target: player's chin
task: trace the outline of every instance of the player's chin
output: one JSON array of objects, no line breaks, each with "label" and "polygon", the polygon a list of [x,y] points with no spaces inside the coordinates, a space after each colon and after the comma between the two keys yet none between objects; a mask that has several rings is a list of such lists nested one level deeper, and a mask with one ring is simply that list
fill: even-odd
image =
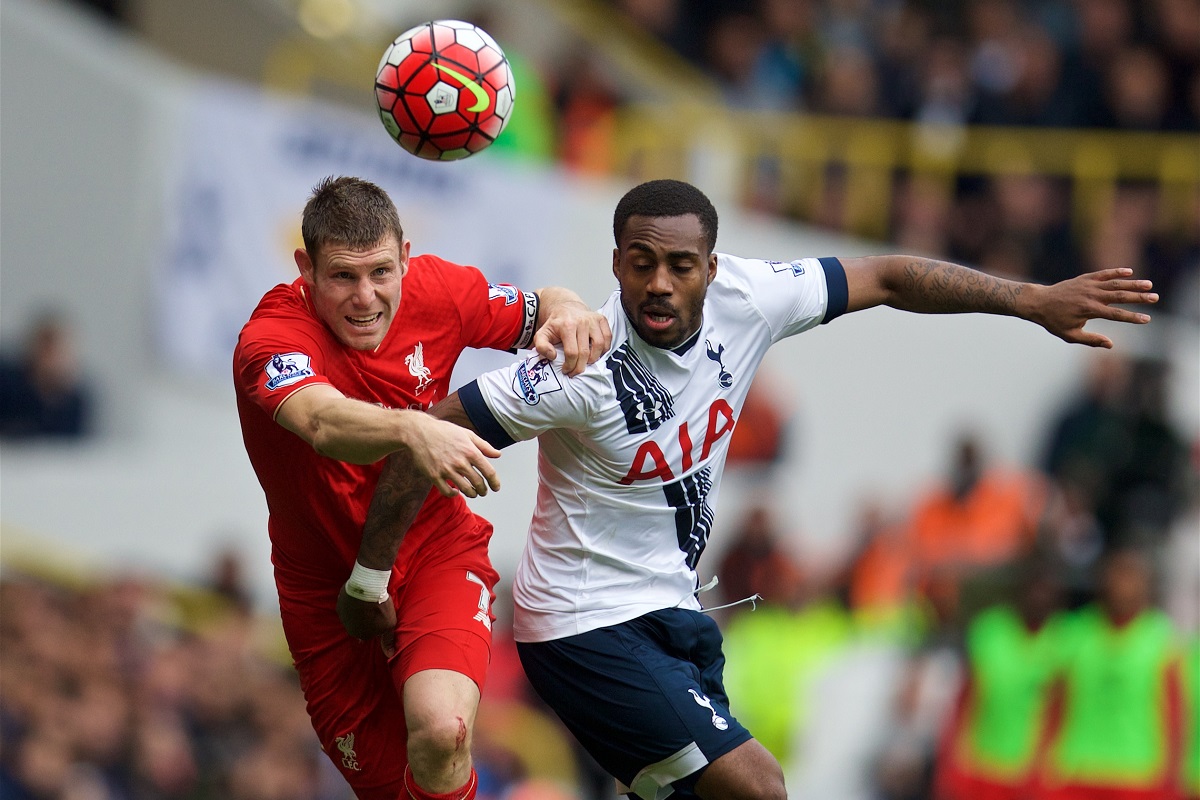
[{"label": "player's chin", "polygon": [[340,338],[345,345],[356,350],[372,350],[378,347],[384,337],[382,331],[375,331],[365,332],[351,329],[353,330],[344,331]]}]

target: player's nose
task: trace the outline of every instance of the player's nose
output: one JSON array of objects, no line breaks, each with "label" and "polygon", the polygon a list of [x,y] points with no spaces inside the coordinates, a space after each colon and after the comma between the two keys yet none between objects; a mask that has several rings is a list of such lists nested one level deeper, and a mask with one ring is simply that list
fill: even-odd
[{"label": "player's nose", "polygon": [[649,292],[658,295],[662,295],[671,294],[673,287],[670,268],[668,265],[659,265],[650,276],[647,288]]},{"label": "player's nose", "polygon": [[375,295],[375,288],[368,277],[363,277],[356,282],[353,294],[353,300],[355,304],[362,307],[366,307],[370,305]]}]

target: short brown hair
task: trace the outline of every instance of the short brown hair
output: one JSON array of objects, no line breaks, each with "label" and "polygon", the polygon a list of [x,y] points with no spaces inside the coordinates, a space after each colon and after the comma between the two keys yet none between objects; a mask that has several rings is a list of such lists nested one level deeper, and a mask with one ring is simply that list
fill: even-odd
[{"label": "short brown hair", "polygon": [[328,243],[339,243],[356,249],[374,246],[394,234],[398,245],[403,242],[403,232],[396,207],[385,191],[375,184],[359,178],[330,176],[322,180],[314,189],[303,211],[302,234],[305,248],[314,261],[320,248]]}]

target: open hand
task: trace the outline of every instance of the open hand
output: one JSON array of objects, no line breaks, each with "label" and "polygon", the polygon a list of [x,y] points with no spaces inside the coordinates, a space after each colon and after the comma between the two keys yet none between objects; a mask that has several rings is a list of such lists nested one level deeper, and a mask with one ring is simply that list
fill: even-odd
[{"label": "open hand", "polygon": [[1119,268],[1083,274],[1048,287],[1041,287],[1031,318],[1064,341],[1112,349],[1113,342],[1101,334],[1085,331],[1083,326],[1092,319],[1105,319],[1134,324],[1147,324],[1151,318],[1146,314],[1115,307],[1126,304],[1152,304],[1158,301],[1159,295],[1151,291],[1153,286],[1150,280],[1132,279],[1133,269]]}]

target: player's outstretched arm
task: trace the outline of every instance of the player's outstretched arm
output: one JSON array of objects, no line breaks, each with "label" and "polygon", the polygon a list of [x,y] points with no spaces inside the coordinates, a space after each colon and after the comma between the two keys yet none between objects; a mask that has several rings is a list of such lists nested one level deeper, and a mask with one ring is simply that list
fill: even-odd
[{"label": "player's outstretched arm", "polygon": [[561,343],[564,353],[563,373],[573,377],[605,353],[611,345],[611,330],[606,318],[588,307],[575,292],[561,287],[547,287],[538,290],[539,302],[538,329],[534,336],[533,347],[545,359],[554,360],[556,356],[556,345]]},{"label": "player's outstretched arm", "polygon": [[459,427],[438,420],[420,411],[389,409],[348,398],[329,384],[315,384],[296,391],[280,405],[277,417],[279,423],[308,442],[319,454],[355,464],[373,463],[394,452],[406,449],[413,457],[413,469],[448,496],[460,491],[468,497],[476,497],[499,487],[499,479],[489,460],[501,454],[480,437]]},{"label": "player's outstretched arm", "polygon": [[1116,307],[1129,304],[1154,304],[1158,299],[1150,281],[1133,279],[1131,268],[1113,269],[1084,274],[1049,286],[1004,279],[948,262],[898,255],[843,259],[848,288],[848,312],[881,305],[919,313],[986,313],[1014,316],[1034,322],[1064,341],[1111,349],[1113,343],[1105,336],[1083,330],[1091,319],[1106,319],[1135,324],[1144,324],[1150,321],[1149,315]]}]

